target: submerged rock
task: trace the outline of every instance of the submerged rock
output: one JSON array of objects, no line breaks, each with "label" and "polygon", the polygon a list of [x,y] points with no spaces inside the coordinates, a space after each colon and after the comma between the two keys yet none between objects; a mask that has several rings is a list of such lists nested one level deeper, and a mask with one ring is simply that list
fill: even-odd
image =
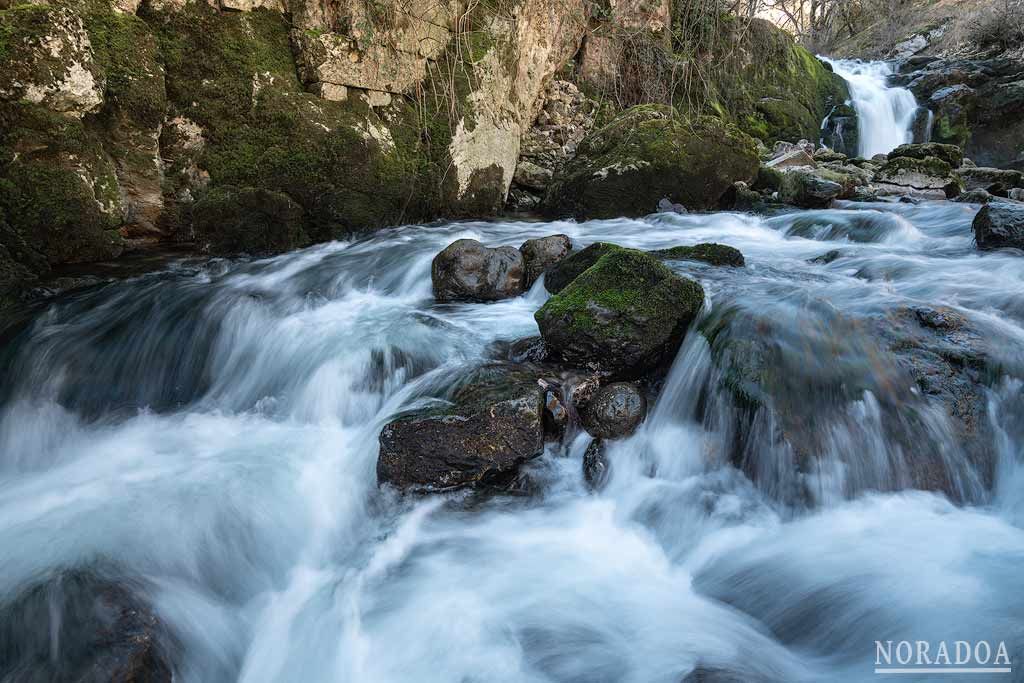
[{"label": "submerged rock", "polygon": [[703,291],[697,283],[678,276],[652,256],[630,249],[615,248],[605,254],[545,304],[535,315],[546,345],[562,360],[574,365],[604,369],[620,374],[636,374],[664,363],[673,357],[687,329],[701,309],[704,299]]},{"label": "submerged rock", "polygon": [[646,417],[647,409],[647,399],[635,384],[626,382],[617,382],[601,388],[586,405],[583,414],[584,425],[588,432],[596,437],[611,439],[625,437],[633,434]]},{"label": "submerged rock", "polygon": [[555,177],[545,198],[544,211],[550,216],[571,216],[582,219],[640,216],[652,213],[664,197],[689,209],[705,210],[716,207],[721,197],[736,180],[751,181],[757,173],[758,159],[754,141],[726,121],[708,116],[684,121],[673,108],[659,105],[643,105],[629,109],[603,128],[589,134],[579,145],[576,157],[567,163]]},{"label": "submerged rock", "polygon": [[607,482],[610,471],[610,464],[603,441],[599,438],[595,438],[588,446],[584,454],[582,465],[584,480],[590,490],[595,491],[601,490]]},{"label": "submerged rock", "polygon": [[175,647],[166,629],[149,606],[135,595],[127,585],[101,577],[89,571],[75,570],[62,572],[29,588],[7,605],[0,606],[0,680],[24,683],[49,683],[53,681],[74,681],[78,683],[169,683],[173,680],[171,660]]},{"label": "submerged rock", "polygon": [[651,251],[650,254],[659,258],[669,260],[692,260],[701,261],[716,266],[724,266],[741,267],[745,265],[745,260],[742,253],[733,247],[715,243],[702,243],[691,246],[680,246],[664,249]]},{"label": "submerged rock", "polygon": [[377,463],[378,482],[406,490],[440,490],[464,487],[503,486],[513,480],[521,464],[541,454],[544,446],[545,391],[532,370],[501,364],[483,367],[472,373],[452,392],[450,405],[439,408],[419,410],[398,417],[386,425],[379,436],[380,452]]},{"label": "submerged rock", "polygon": [[524,289],[524,260],[521,251],[509,246],[493,248],[486,247],[476,240],[462,239],[451,244],[435,257],[432,263],[431,275],[434,295],[438,302],[466,301],[471,302],[489,302],[518,296]]},{"label": "submerged rock", "polygon": [[1024,250],[1024,203],[1007,200],[994,200],[986,204],[976,216],[973,225],[976,243],[979,249],[986,250],[1005,248],[1014,248]]},{"label": "submerged rock", "polygon": [[520,247],[524,263],[524,274],[523,289],[529,289],[537,279],[549,269],[569,255],[572,249],[572,244],[570,238],[563,234],[528,240]]}]

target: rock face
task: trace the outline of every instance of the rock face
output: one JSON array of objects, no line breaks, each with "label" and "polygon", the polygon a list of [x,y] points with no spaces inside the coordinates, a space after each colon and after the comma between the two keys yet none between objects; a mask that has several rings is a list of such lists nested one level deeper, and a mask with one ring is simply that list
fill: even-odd
[{"label": "rock face", "polygon": [[472,486],[506,485],[515,475],[520,464],[540,454],[544,446],[543,421],[545,394],[534,373],[501,364],[482,368],[471,375],[452,393],[450,406],[420,411],[401,416],[386,425],[380,435],[380,452],[377,464],[378,481],[406,490],[438,490]]},{"label": "rock face", "polygon": [[984,190],[993,194],[1003,194],[1014,188],[1024,188],[1024,172],[1013,170],[1008,170],[980,167],[961,167],[955,173],[963,183],[966,190]]},{"label": "rock face", "polygon": [[879,188],[897,194],[909,193],[938,198],[952,198],[957,196],[962,190],[959,178],[955,176],[949,163],[941,158],[930,156],[919,158],[903,156],[889,159],[875,174],[875,183]]},{"label": "rock face", "polygon": [[524,289],[529,289],[540,276],[568,256],[572,249],[571,239],[566,235],[554,235],[549,237],[527,240],[520,248],[524,264]]},{"label": "rock face", "polygon": [[957,145],[979,165],[1024,170],[1024,83],[1024,60],[1004,57],[992,59],[944,59],[924,58],[907,62],[902,70],[901,80],[934,114],[933,141]]},{"label": "rock face", "polygon": [[836,105],[829,114],[822,131],[822,141],[828,147],[848,157],[856,157],[859,149],[859,116],[854,108],[844,103]]},{"label": "rock face", "polygon": [[583,367],[601,368],[622,375],[636,374],[671,360],[689,326],[702,308],[704,297],[702,288],[695,282],[679,277],[653,257],[638,251],[616,248],[602,256],[543,306],[535,315],[546,346],[565,362]]},{"label": "rock face", "polygon": [[84,571],[68,571],[29,588],[11,603],[0,607],[0,679],[29,683],[57,681],[79,681],[83,683],[120,682],[171,683],[173,646],[164,627],[150,608],[123,585]]},{"label": "rock face", "polygon": [[580,143],[576,156],[556,176],[545,198],[543,209],[550,216],[572,216],[582,219],[645,215],[654,212],[660,200],[666,197],[691,209],[711,209],[736,180],[750,181],[757,174],[758,160],[753,141],[729,123],[708,116],[693,121],[683,121],[671,107],[647,105],[632,108],[601,129],[592,133]]},{"label": "rock face", "polygon": [[462,239],[453,243],[434,258],[431,271],[434,295],[439,302],[463,301],[480,302],[494,301],[517,296],[524,291],[524,264],[523,253],[512,247],[489,248],[474,240]]},{"label": "rock face", "polygon": [[245,253],[255,255],[275,254],[304,246],[310,242],[302,227],[303,208],[286,195],[255,188],[218,188],[204,196],[193,208],[193,223],[197,242],[206,253],[221,254]]},{"label": "rock face", "polygon": [[1005,248],[1014,248],[1024,250],[1024,203],[1013,201],[990,201],[981,210],[975,218],[973,225],[976,243],[979,249],[986,250]]},{"label": "rock face", "polygon": [[583,413],[584,424],[588,432],[596,437],[612,439],[625,437],[633,434],[646,417],[647,407],[646,399],[634,383],[619,382],[602,387],[592,399],[587,403]]}]

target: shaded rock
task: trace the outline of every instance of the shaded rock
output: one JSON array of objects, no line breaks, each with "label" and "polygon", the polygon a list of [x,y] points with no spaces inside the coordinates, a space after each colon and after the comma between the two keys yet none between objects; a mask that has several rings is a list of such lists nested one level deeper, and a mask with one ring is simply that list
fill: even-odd
[{"label": "shaded rock", "polygon": [[524,268],[524,274],[523,289],[529,289],[538,278],[546,271],[569,255],[572,249],[571,239],[566,235],[553,235],[547,237],[527,240],[519,249],[523,256]]},{"label": "shaded rock", "polygon": [[934,143],[902,144],[888,154],[889,161],[896,158],[908,158],[924,160],[930,157],[941,159],[954,168],[960,167],[963,161],[963,153],[961,149],[954,145]]},{"label": "shaded rock", "polygon": [[544,428],[545,435],[554,440],[558,440],[562,438],[570,422],[570,412],[564,404],[561,388],[547,383],[542,383],[545,389]]},{"label": "shaded rock", "polygon": [[828,208],[833,200],[839,198],[843,193],[843,185],[838,182],[826,179],[814,173],[800,169],[794,169],[786,172],[783,176],[780,192],[780,199],[787,203],[804,208]]},{"label": "shaded rock", "polygon": [[551,169],[545,168],[529,160],[520,159],[518,163],[512,180],[518,185],[524,188],[537,191],[541,191],[545,190],[553,177],[553,173]]},{"label": "shaded rock", "polygon": [[558,294],[574,280],[598,261],[604,255],[623,248],[615,244],[603,242],[597,242],[577,252],[573,253],[552,267],[546,274],[544,285],[549,293]]},{"label": "shaded rock", "polygon": [[595,367],[621,374],[635,374],[662,364],[673,357],[687,329],[702,307],[704,299],[703,291],[697,283],[678,276],[653,257],[638,251],[616,248],[606,254],[547,302],[535,315],[543,338],[550,349],[565,362],[585,367]]},{"label": "shaded rock", "polygon": [[83,570],[72,570],[59,573],[27,589],[12,602],[0,608],[0,680],[24,683],[49,683],[55,681],[74,681],[78,683],[135,682],[142,683],[172,683],[171,661],[175,648],[166,629],[149,606],[134,594],[128,586]]},{"label": "shaded rock", "polygon": [[524,260],[520,251],[508,246],[493,248],[486,247],[476,240],[462,239],[451,244],[437,255],[432,262],[431,274],[434,296],[438,302],[464,301],[475,302],[484,302],[500,300],[517,296],[523,292],[524,276]]},{"label": "shaded rock", "polygon": [[601,388],[587,405],[583,415],[584,425],[588,432],[597,437],[608,439],[622,438],[633,434],[646,417],[647,409],[646,398],[634,383],[618,382]]},{"label": "shaded rock", "polygon": [[[846,104],[839,104],[834,107],[825,122],[822,132],[822,140],[825,145],[833,150],[835,154],[842,154],[848,157],[856,156],[859,145],[859,116],[854,108]],[[817,152],[814,157],[818,158]]]},{"label": "shaded rock", "polygon": [[390,484],[404,490],[439,490],[472,486],[502,486],[513,480],[521,464],[543,452],[545,391],[538,383],[536,373],[502,364],[495,364],[478,369],[461,382],[451,394],[451,404],[440,408],[420,410],[402,415],[385,425],[380,435],[380,452],[377,463],[378,482]]},{"label": "shaded rock", "polygon": [[976,216],[972,225],[978,249],[987,250],[1006,248],[1024,249],[1024,202],[994,200],[987,203]]},{"label": "shaded rock", "polygon": [[508,359],[514,363],[542,363],[547,359],[548,351],[541,336],[536,336],[517,340],[510,345],[508,351]]},{"label": "shaded rock", "polygon": [[692,246],[679,246],[666,249],[654,250],[648,253],[661,259],[674,260],[692,260],[701,261],[716,266],[724,266],[741,267],[745,265],[745,259],[740,251],[730,246],[714,243],[703,243]]},{"label": "shaded rock", "polygon": [[973,189],[965,192],[956,197],[953,201],[964,203],[986,204],[992,197],[985,189]]},{"label": "shaded rock", "polygon": [[588,446],[584,454],[582,465],[584,480],[590,490],[595,491],[601,490],[607,482],[610,471],[610,465],[602,439],[595,438]]},{"label": "shaded rock", "polygon": [[280,253],[304,246],[310,242],[302,227],[303,209],[286,195],[261,189],[219,187],[208,192],[192,209],[193,229],[200,246],[207,253],[226,255],[241,253],[260,255]]},{"label": "shaded rock", "polygon": [[697,210],[714,208],[723,194],[737,180],[751,181],[759,168],[755,142],[732,125],[716,118],[700,117],[694,120],[683,120],[671,106],[643,105],[629,109],[604,127],[588,135],[579,145],[576,156],[557,174],[545,197],[544,210],[549,216],[571,216],[581,219],[647,215],[663,197]]},{"label": "shaded rock", "polygon": [[664,197],[658,201],[656,208],[657,212],[662,213],[671,213],[684,214],[688,213],[685,206],[681,204],[672,202],[669,198]]},{"label": "shaded rock", "polygon": [[999,190],[1007,190],[1011,188],[1024,188],[1024,172],[1014,170],[978,167],[965,167],[955,170],[956,175],[962,180],[966,191],[982,189],[991,193],[992,189]]},{"label": "shaded rock", "polygon": [[742,181],[737,181],[726,192],[720,201],[719,208],[723,210],[740,211],[753,211],[765,205],[761,196],[757,191],[751,189],[748,184]]}]

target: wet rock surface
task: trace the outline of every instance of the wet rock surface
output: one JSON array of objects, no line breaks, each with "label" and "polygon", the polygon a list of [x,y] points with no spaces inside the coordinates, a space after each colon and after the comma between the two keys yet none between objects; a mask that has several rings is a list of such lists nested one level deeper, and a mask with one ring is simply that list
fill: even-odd
[{"label": "wet rock surface", "polygon": [[502,487],[513,481],[520,465],[541,454],[544,446],[544,417],[546,392],[538,382],[537,371],[502,363],[481,367],[457,384],[450,396],[450,404],[412,412],[389,422],[380,433],[380,452],[377,463],[378,483],[392,485],[402,490],[441,490],[465,487]]},{"label": "wet rock surface", "polygon": [[572,249],[571,239],[565,235],[554,235],[549,237],[527,240],[520,248],[524,263],[524,289],[529,289],[539,277],[569,255]]},{"label": "wet rock surface", "polygon": [[623,438],[633,434],[646,417],[647,409],[647,399],[636,384],[623,382],[616,382],[601,388],[586,405],[583,412],[583,422],[588,432],[596,437],[607,439]]},{"label": "wet rock surface", "polygon": [[1004,200],[994,200],[987,203],[976,216],[973,225],[976,243],[979,249],[986,250],[1005,248],[1012,248],[1024,250],[1024,202]]},{"label": "wet rock surface", "polygon": [[474,302],[495,301],[520,295],[524,288],[524,261],[522,253],[513,247],[489,248],[474,240],[462,239],[453,243],[435,257],[432,263],[431,273],[434,295],[439,302],[465,301]]},{"label": "wet rock surface", "polygon": [[176,648],[166,629],[149,606],[135,595],[127,584],[102,577],[88,570],[74,570],[61,572],[28,588],[11,602],[0,606],[0,680],[22,683],[170,683],[173,679],[171,662]]}]

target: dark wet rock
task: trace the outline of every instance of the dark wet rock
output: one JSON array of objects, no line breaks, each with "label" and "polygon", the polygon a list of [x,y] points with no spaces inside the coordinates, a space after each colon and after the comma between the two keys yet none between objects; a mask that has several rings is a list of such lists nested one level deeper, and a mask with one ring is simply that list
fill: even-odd
[{"label": "dark wet rock", "polygon": [[601,439],[596,438],[588,445],[583,458],[583,476],[588,488],[593,491],[599,491],[606,485],[610,471],[610,463],[607,457],[606,449]]},{"label": "dark wet rock", "polygon": [[263,255],[280,253],[307,245],[310,241],[303,228],[303,208],[285,194],[256,188],[237,188],[221,187],[210,191],[192,207],[193,228],[197,242],[202,250],[210,254],[227,255],[240,253]]},{"label": "dark wet rock", "polygon": [[515,363],[543,363],[547,358],[549,353],[543,340],[539,335],[518,340],[512,343],[508,348],[507,356],[509,360]]},{"label": "dark wet rock", "polygon": [[[886,315],[852,321],[827,308],[787,320],[770,319],[736,308],[720,308],[701,325],[711,345],[719,384],[734,407],[731,452],[733,463],[770,494],[794,503],[813,493],[805,489],[804,475],[817,472],[823,457],[838,458],[846,469],[844,491],[848,496],[866,488],[892,489],[913,488],[943,492],[955,501],[981,501],[993,481],[996,449],[987,412],[986,382],[989,375],[985,336],[958,311],[923,306],[895,310]],[[862,450],[871,449],[876,463],[865,468]]]},{"label": "dark wet rock", "polygon": [[599,368],[621,374],[635,374],[662,364],[673,357],[687,329],[702,307],[704,296],[699,284],[678,276],[652,256],[635,250],[615,248],[604,255],[545,304],[535,315],[542,335],[551,351],[564,361],[578,366]]},{"label": "dark wet rock", "polygon": [[544,442],[545,389],[538,383],[537,373],[531,369],[501,364],[494,364],[480,368],[461,381],[450,394],[450,405],[414,411],[399,416],[384,427],[380,435],[380,452],[377,463],[378,482],[390,484],[402,490],[440,490],[464,487],[505,486],[514,479],[521,464],[541,454]]},{"label": "dark wet rock", "polygon": [[784,172],[780,192],[780,199],[784,202],[803,208],[826,208],[830,206],[832,201],[840,197],[843,193],[843,185],[836,181],[824,178],[813,172],[800,169]]},{"label": "dark wet rock", "polygon": [[841,104],[835,106],[827,118],[822,131],[822,142],[836,153],[851,157],[856,155],[859,144],[859,118],[855,109],[849,105]]},{"label": "dark wet rock", "polygon": [[701,261],[716,266],[724,266],[741,267],[745,265],[745,260],[742,253],[733,247],[715,243],[702,243],[691,246],[679,246],[666,249],[654,250],[648,253],[658,258],[668,260],[692,260]]},{"label": "dark wet rock", "polygon": [[570,413],[564,402],[561,387],[553,385],[546,385],[545,389],[544,430],[546,435],[554,440],[558,440],[562,438],[571,420]]},{"label": "dark wet rock", "polygon": [[837,260],[842,257],[842,253],[838,250],[831,250],[819,256],[809,259],[809,262],[819,264],[827,265]]},{"label": "dark wet rock", "polygon": [[931,157],[943,160],[953,168],[959,168],[963,161],[963,153],[961,149],[954,145],[935,143],[902,144],[889,153],[888,160],[899,158],[909,158],[923,160]]},{"label": "dark wet rock", "polygon": [[537,279],[549,269],[568,255],[572,249],[571,239],[566,235],[553,235],[547,237],[528,240],[520,247],[524,264],[524,289],[529,289]]},{"label": "dark wet rock", "polygon": [[622,438],[633,434],[646,417],[647,400],[636,384],[624,382],[616,382],[601,388],[587,405],[583,415],[584,426],[589,433],[597,437],[608,439]]},{"label": "dark wet rock", "polygon": [[623,248],[615,244],[604,242],[597,242],[579,251],[573,253],[549,270],[545,277],[544,287],[552,294],[558,294],[574,280],[598,261],[604,255]]},{"label": "dark wet rock", "polygon": [[684,119],[671,107],[660,105],[640,105],[627,110],[601,129],[590,133],[578,146],[576,157],[562,167],[549,187],[544,204],[545,214],[555,217],[571,216],[581,220],[645,215],[651,213],[663,197],[691,209],[702,210],[715,208],[723,194],[736,180],[751,181],[757,173],[758,159],[754,140],[731,124],[714,116]]},{"label": "dark wet rock", "polygon": [[986,204],[976,216],[973,225],[976,243],[979,249],[986,250],[1005,248],[1014,248],[1024,250],[1024,203],[1007,200],[994,200]]},{"label": "dark wet rock", "polygon": [[719,207],[721,210],[732,211],[750,212],[760,210],[764,205],[764,201],[760,193],[752,189],[746,182],[738,181],[731,186],[725,193],[720,201]]},{"label": "dark wet rock", "polygon": [[462,301],[477,302],[495,301],[520,295],[523,291],[524,274],[523,257],[519,250],[512,247],[489,248],[474,240],[462,239],[451,244],[434,258],[431,273],[434,295],[438,302]]},{"label": "dark wet rock", "polygon": [[59,573],[28,588],[10,603],[0,606],[0,680],[22,683],[72,682],[77,683],[172,683],[172,662],[176,648],[167,630],[150,607],[128,584],[105,578],[84,569]]}]

